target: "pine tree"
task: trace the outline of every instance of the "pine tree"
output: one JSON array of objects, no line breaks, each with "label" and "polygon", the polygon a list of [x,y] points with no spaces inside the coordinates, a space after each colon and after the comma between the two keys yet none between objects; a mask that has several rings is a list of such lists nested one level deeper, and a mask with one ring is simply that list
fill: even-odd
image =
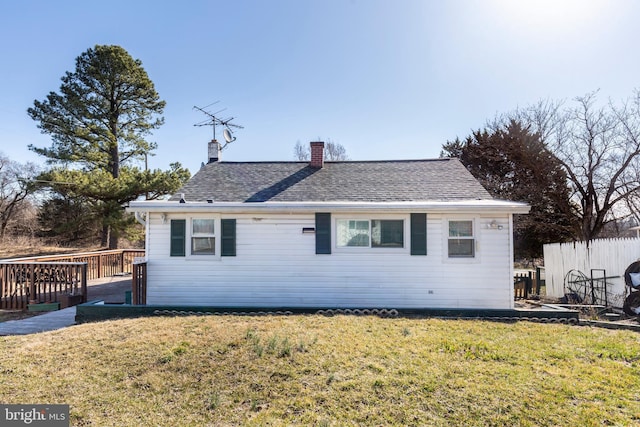
[{"label": "pine tree", "polygon": [[122,205],[149,192],[153,198],[176,191],[189,177],[189,172],[178,163],[172,165],[169,171],[145,171],[138,167],[139,162],[156,149],[156,145],[145,138],[163,123],[162,113],[165,106],[140,61],[132,58],[121,46],[98,45],[82,53],[76,60],[75,72],[65,72],[59,93],[50,92],[44,101],[35,100],[28,113],[42,131],[52,137],[52,145],[47,148],[29,147],[33,151],[45,157],[52,168],[40,178],[51,182],[51,188],[62,195],[85,198],[90,201],[94,210],[102,215],[102,244],[116,249],[119,235],[126,222]]}]

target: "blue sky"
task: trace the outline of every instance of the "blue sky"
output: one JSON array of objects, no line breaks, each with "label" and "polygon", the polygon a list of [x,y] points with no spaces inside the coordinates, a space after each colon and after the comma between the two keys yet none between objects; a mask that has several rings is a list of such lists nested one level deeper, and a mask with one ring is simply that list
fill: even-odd
[{"label": "blue sky", "polygon": [[206,118],[192,107],[219,102],[208,110],[227,109],[220,114],[245,127],[235,133],[237,140],[223,152],[223,160],[293,160],[293,145],[319,139],[341,143],[353,160],[428,158],[438,157],[442,144],[482,127],[487,119],[543,98],[570,99],[598,89],[602,100],[620,101],[640,87],[640,56],[638,52],[640,3],[629,0],[519,0],[459,0],[441,1],[383,0],[155,1],[0,1],[0,41],[2,60],[0,71],[0,151],[18,161],[42,162],[26,145],[49,146],[50,140],[25,113],[35,99],[43,100],[50,91],[58,91],[63,73],[74,70],[76,56],[97,44],[119,44],[142,63],[166,103],[165,124],[149,138],[159,145],[149,167],[166,169],[171,162],[179,161],[194,173],[206,158],[211,128],[192,126]]}]

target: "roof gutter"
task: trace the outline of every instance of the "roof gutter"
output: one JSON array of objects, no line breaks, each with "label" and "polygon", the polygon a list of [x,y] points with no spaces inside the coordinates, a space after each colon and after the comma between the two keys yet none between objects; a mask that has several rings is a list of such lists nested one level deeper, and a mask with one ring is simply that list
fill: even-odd
[{"label": "roof gutter", "polygon": [[132,201],[127,209],[128,212],[204,212],[236,213],[264,212],[277,213],[312,213],[321,211],[342,212],[374,211],[397,212],[413,212],[417,211],[442,212],[499,212],[517,214],[528,214],[531,207],[525,203],[484,199],[481,200],[445,201],[406,202],[246,202],[242,203],[234,202],[188,202],[184,203],[164,201]]}]

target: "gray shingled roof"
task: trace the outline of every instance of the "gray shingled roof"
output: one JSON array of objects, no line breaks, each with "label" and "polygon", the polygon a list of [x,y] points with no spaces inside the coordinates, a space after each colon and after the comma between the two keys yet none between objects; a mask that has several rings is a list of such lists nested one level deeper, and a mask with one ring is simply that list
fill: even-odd
[{"label": "gray shingled roof", "polygon": [[447,201],[477,199],[493,199],[490,195],[457,159],[436,159],[430,160],[382,161],[357,161],[325,162],[322,169],[311,168],[307,162],[216,162],[203,166],[171,200],[179,200],[179,194],[184,192],[186,201],[205,201],[210,198],[217,202],[256,202],[277,201],[286,202],[353,201],[380,202],[421,201]]}]

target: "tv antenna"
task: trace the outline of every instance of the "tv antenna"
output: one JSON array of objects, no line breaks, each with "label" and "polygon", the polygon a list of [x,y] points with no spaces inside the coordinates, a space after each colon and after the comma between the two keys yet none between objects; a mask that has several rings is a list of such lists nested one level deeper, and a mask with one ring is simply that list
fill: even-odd
[{"label": "tv antenna", "polygon": [[226,143],[219,149],[222,150],[230,143],[237,139],[233,135],[233,129],[243,129],[243,126],[232,123],[231,122],[235,117],[222,118],[218,115],[227,109],[225,108],[213,113],[205,110],[207,108],[218,103],[219,101],[213,103],[201,108],[197,106],[193,107],[207,116],[206,120],[194,124],[194,126],[211,126],[213,130],[213,141],[217,142],[216,137],[216,129],[219,125],[223,127],[223,136]]}]

